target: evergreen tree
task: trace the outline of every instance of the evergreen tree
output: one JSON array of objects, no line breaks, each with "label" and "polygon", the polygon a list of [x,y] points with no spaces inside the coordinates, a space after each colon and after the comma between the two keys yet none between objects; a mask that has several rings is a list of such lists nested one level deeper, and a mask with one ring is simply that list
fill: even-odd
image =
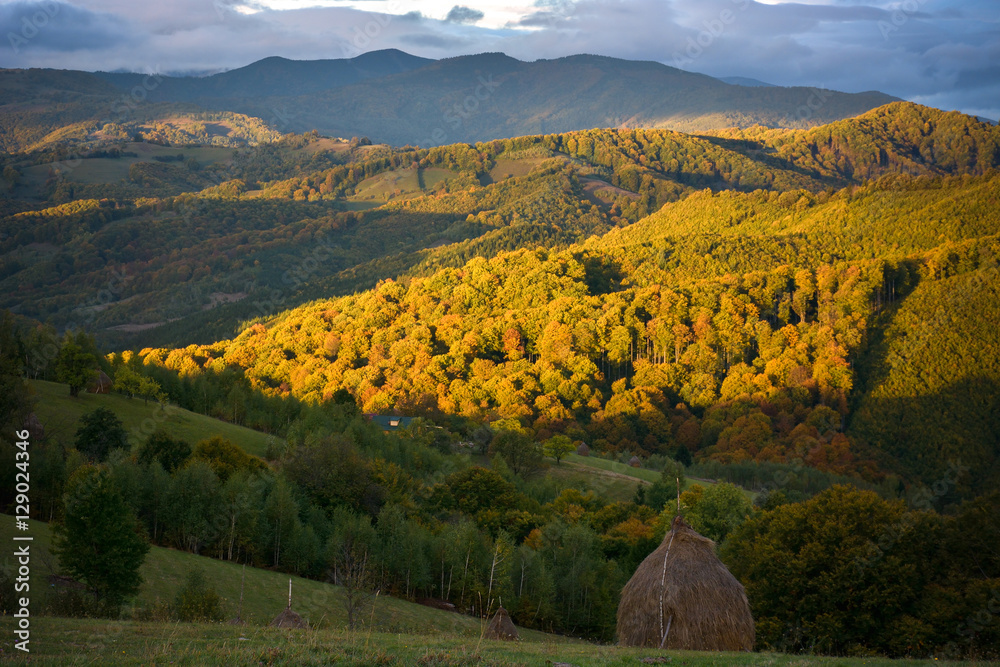
[{"label": "evergreen tree", "polygon": [[74,472],[69,481],[64,499],[64,516],[62,522],[56,525],[53,551],[58,555],[61,566],[74,577],[85,583],[103,604],[105,611],[115,616],[125,600],[137,594],[142,581],[139,571],[149,548],[144,532],[105,468],[92,465],[84,465]]}]

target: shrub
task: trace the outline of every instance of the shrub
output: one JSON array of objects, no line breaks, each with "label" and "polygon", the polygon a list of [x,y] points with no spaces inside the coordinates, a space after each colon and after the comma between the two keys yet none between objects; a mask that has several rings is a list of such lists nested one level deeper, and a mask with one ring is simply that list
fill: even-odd
[{"label": "shrub", "polygon": [[208,584],[203,573],[199,570],[193,570],[188,573],[185,584],[178,592],[173,604],[173,614],[176,619],[184,622],[205,621],[220,621],[224,619],[223,601],[212,585]]}]

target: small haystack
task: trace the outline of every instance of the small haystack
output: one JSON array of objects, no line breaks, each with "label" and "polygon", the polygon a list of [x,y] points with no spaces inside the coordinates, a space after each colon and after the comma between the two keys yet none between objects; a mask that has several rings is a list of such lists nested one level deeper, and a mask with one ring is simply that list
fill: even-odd
[{"label": "small haystack", "polygon": [[285,610],[275,617],[269,625],[272,627],[285,628],[308,629],[309,625],[302,617],[291,609],[292,597],[292,580],[289,578],[289,584],[288,605]]},{"label": "small haystack", "polygon": [[635,468],[639,468],[641,466],[641,462],[639,458],[636,456],[634,456],[630,459],[629,464],[630,466]]},{"label": "small haystack", "polygon": [[586,457],[590,455],[590,450],[589,446],[585,443],[581,442],[579,446],[577,447],[576,452],[578,456]]},{"label": "small haystack", "polygon": [[88,385],[86,390],[88,393],[101,394],[109,394],[112,388],[113,383],[110,377],[103,371],[98,371],[98,373],[91,381]]},{"label": "small haystack", "polygon": [[658,548],[642,562],[623,590],[617,614],[617,633],[620,645],[693,650],[752,650],[755,637],[754,623],[744,588],[716,556],[713,542],[690,528],[681,517],[676,517],[671,530]]},{"label": "small haystack", "polygon": [[308,629],[309,625],[303,618],[288,607],[272,620],[270,627],[287,628]]},{"label": "small haystack", "polygon": [[24,424],[24,428],[28,430],[31,438],[37,441],[43,439],[45,434],[45,428],[41,421],[35,412],[31,412],[27,417]]},{"label": "small haystack", "polygon": [[518,640],[519,636],[517,630],[505,608],[500,607],[495,615],[486,628],[484,636],[486,639],[505,640]]}]

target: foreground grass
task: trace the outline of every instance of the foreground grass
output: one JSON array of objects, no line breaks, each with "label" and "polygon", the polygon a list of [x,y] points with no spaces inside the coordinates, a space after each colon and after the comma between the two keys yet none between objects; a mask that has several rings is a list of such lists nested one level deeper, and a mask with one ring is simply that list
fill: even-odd
[{"label": "foreground grass", "polygon": [[35,411],[45,428],[47,436],[51,435],[66,445],[73,444],[81,415],[103,406],[114,412],[124,424],[130,436],[135,428],[143,432],[150,431],[157,426],[162,426],[173,436],[184,440],[193,445],[198,441],[219,435],[236,443],[249,453],[260,456],[265,453],[271,436],[254,430],[219,420],[174,406],[166,412],[154,401],[146,402],[138,398],[129,398],[116,394],[89,394],[82,390],[77,398],[70,397],[68,385],[32,379],[29,384],[35,393],[36,403]]},{"label": "foreground grass", "polygon": [[[719,653],[634,649],[586,644],[560,644],[544,641],[496,642],[472,637],[436,636],[337,630],[285,630],[217,624],[160,623],[41,617],[33,618],[30,663],[36,665],[309,665],[400,666],[423,665],[447,667],[468,665],[544,667],[561,663],[583,667],[641,666],[644,658],[666,658],[669,664],[690,666],[731,665],[750,667],[851,667],[865,665],[877,667],[902,667],[950,664],[988,665],[984,662],[953,663],[931,660],[916,661],[873,658],[828,658],[761,653]],[[12,643],[13,620],[5,616],[0,619],[0,660],[16,658]]]}]

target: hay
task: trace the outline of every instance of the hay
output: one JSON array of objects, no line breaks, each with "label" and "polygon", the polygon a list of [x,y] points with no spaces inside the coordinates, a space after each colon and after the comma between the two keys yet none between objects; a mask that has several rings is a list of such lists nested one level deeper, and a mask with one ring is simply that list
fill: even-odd
[{"label": "hay", "polygon": [[578,446],[576,450],[577,455],[584,457],[590,456],[590,450],[589,446],[585,443],[581,442]]},{"label": "hay", "polygon": [[88,393],[103,394],[109,394],[113,386],[114,385],[110,377],[103,371],[99,370],[97,374],[88,384],[86,390]]},{"label": "hay", "polygon": [[677,517],[661,545],[642,562],[623,590],[617,616],[617,633],[620,645],[693,650],[752,650],[755,637],[754,623],[744,588],[716,556],[713,542],[690,528],[681,517]]},{"label": "hay", "polygon": [[308,629],[309,625],[300,615],[293,611],[287,606],[279,615],[275,617],[269,625],[272,627],[285,628],[291,628]]},{"label": "hay", "polygon": [[503,607],[500,607],[495,615],[486,628],[484,635],[485,639],[508,640],[518,640],[519,636],[517,630],[508,613]]},{"label": "hay", "polygon": [[639,468],[641,466],[641,462],[639,458],[636,456],[634,456],[630,459],[629,464],[630,466],[635,468]]}]

